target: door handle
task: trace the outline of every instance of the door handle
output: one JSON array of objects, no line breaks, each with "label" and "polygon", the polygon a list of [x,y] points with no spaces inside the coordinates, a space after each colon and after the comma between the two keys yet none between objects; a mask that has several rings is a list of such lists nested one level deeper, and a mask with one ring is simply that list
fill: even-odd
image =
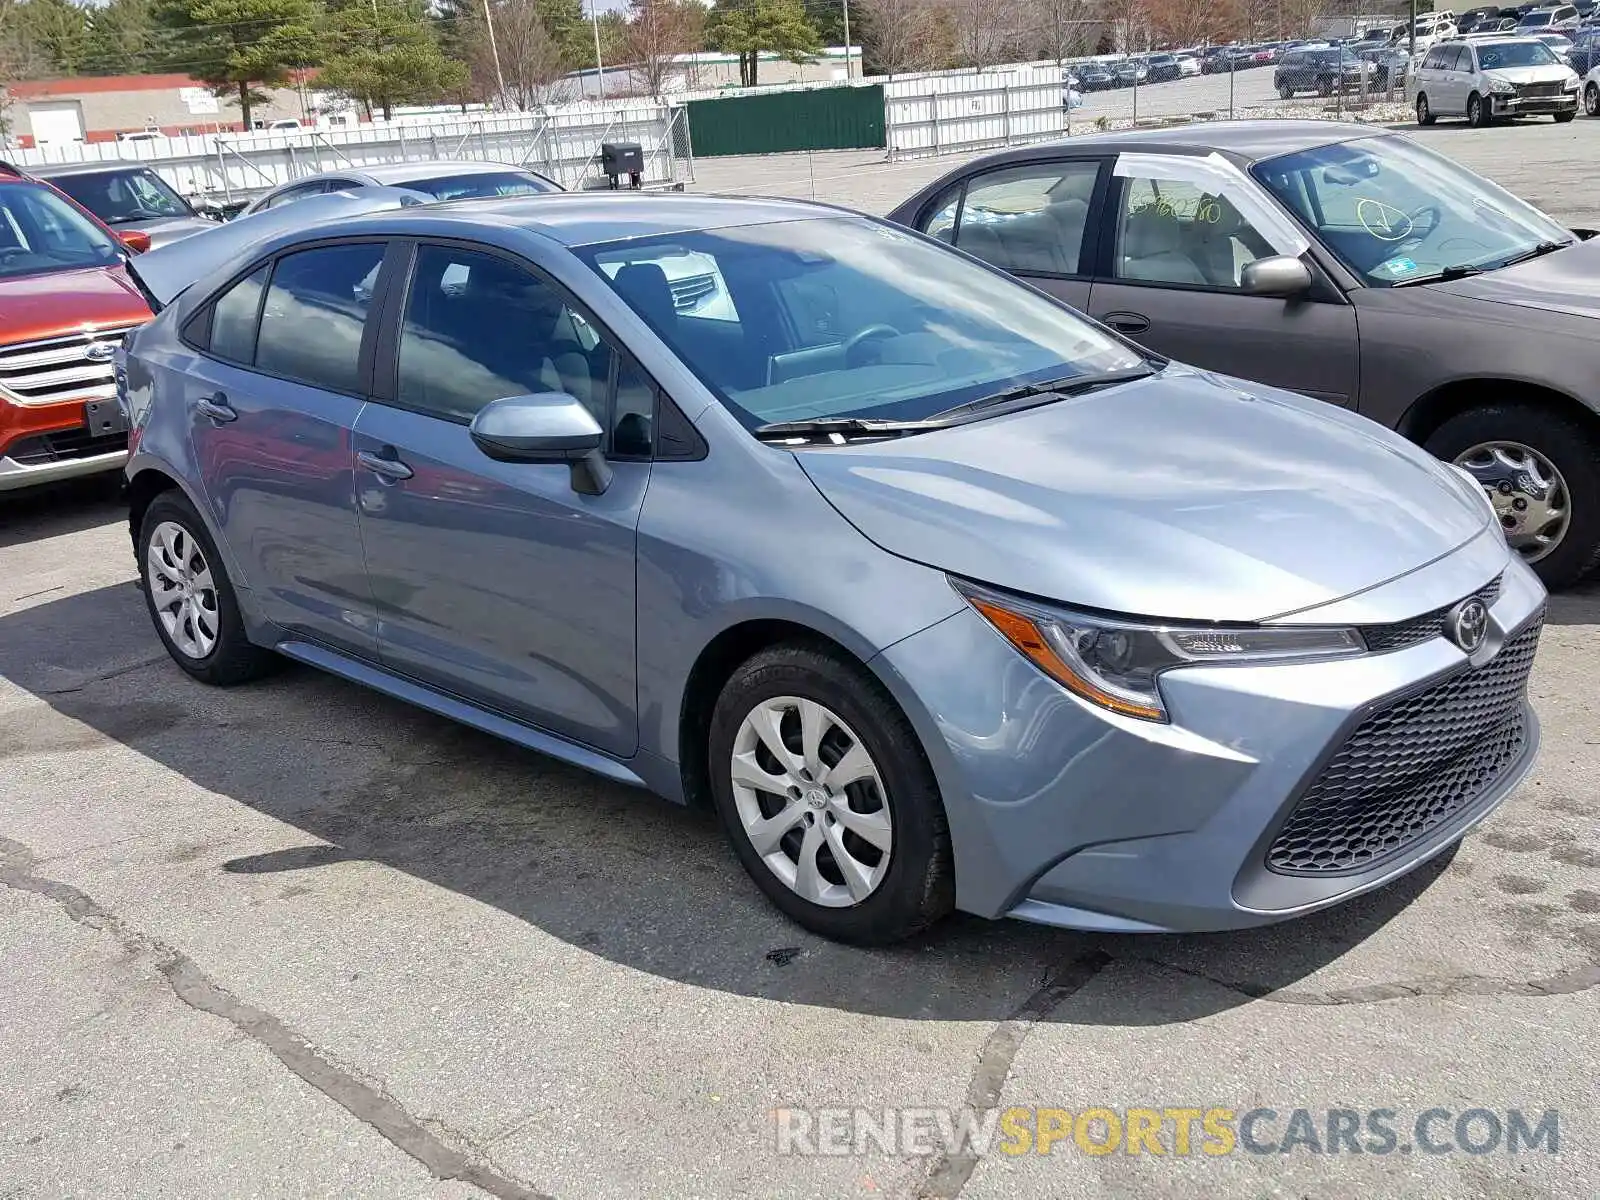
[{"label": "door handle", "polygon": [[225,393],[219,391],[211,396],[199,398],[195,406],[198,412],[220,424],[237,420],[238,414],[228,403]]},{"label": "door handle", "polygon": [[1147,331],[1151,323],[1148,317],[1137,313],[1120,311],[1106,314],[1104,318],[1106,324],[1120,332],[1132,335]]},{"label": "door handle", "polygon": [[410,467],[398,459],[397,454],[392,446],[386,446],[378,453],[363,451],[357,452],[357,460],[361,465],[382,477],[392,480],[404,480],[412,477],[414,473]]}]

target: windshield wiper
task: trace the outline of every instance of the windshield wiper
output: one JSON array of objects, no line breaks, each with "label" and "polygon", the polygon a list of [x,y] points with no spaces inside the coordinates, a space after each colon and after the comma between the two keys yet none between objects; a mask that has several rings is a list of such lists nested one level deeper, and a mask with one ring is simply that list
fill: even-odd
[{"label": "windshield wiper", "polygon": [[1483,274],[1483,268],[1470,264],[1456,264],[1445,268],[1435,274],[1406,279],[1392,284],[1394,288],[1415,286],[1458,279]]},{"label": "windshield wiper", "polygon": [[938,423],[920,420],[897,421],[893,420],[852,417],[839,417],[788,421],[765,424],[757,427],[753,432],[758,439],[782,441],[835,436],[842,440],[854,437],[887,438],[900,437],[938,427]]},{"label": "windshield wiper", "polygon": [[978,413],[994,413],[998,410],[1019,410],[1106,387],[1149,377],[1156,372],[1149,364],[1137,367],[1068,377],[1049,381],[1019,385],[936,413],[928,420],[942,424]]},{"label": "windshield wiper", "polygon": [[1562,242],[1550,241],[1542,241],[1528,251],[1520,253],[1499,264],[1500,268],[1508,267],[1516,264],[1534,259],[1567,247],[1573,244],[1571,240]]}]

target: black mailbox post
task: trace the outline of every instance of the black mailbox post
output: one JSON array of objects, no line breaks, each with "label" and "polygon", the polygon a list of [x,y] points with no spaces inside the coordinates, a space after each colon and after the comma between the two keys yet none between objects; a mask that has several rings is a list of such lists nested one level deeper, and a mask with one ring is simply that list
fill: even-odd
[{"label": "black mailbox post", "polygon": [[644,166],[642,148],[639,143],[620,142],[616,143],[603,143],[601,147],[601,163],[603,171],[608,177],[611,189],[619,188],[619,177],[627,175],[631,189],[639,189],[642,185]]}]

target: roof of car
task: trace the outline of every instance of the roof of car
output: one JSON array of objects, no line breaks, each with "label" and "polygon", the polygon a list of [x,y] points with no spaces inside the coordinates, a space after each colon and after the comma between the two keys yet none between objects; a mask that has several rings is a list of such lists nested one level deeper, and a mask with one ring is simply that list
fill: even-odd
[{"label": "roof of car", "polygon": [[442,232],[440,224],[495,225],[532,230],[570,247],[620,240],[804,219],[852,215],[845,210],[807,201],[696,194],[593,191],[467,200],[411,207],[357,219],[421,231],[422,226],[435,233]]},{"label": "roof of car", "polygon": [[1025,160],[1055,153],[1171,152],[1189,154],[1216,150],[1245,161],[1258,161],[1319,146],[1383,135],[1389,131],[1367,125],[1315,120],[1270,119],[1257,121],[1203,122],[1166,128],[1119,131],[1076,136],[1003,152],[981,162]]},{"label": "roof of car", "polygon": [[348,172],[331,171],[324,174],[341,175],[358,174],[384,184],[395,184],[447,175],[460,175],[494,173],[516,170],[532,170],[516,164],[475,160],[431,160],[367,166]]},{"label": "roof of car", "polygon": [[40,178],[50,178],[79,175],[106,173],[130,170],[149,169],[150,164],[142,161],[134,160],[103,160],[99,161],[39,165],[27,168],[29,173]]}]

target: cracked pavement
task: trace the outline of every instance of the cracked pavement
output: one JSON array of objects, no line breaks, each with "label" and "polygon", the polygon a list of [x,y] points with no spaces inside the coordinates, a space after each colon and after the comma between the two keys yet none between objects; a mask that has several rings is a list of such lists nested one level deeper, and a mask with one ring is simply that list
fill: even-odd
[{"label": "cracked pavement", "polygon": [[[762,903],[705,815],[683,812],[305,669],[227,693],[192,684],[162,655],[136,591],[121,510],[100,488],[79,486],[0,507],[0,1132],[0,1197],[773,1197],[1511,1197],[1591,1196],[1598,1159],[1593,1076],[1600,1040],[1600,584],[1554,599],[1532,684],[1546,739],[1535,776],[1454,854],[1387,889],[1302,921],[1230,936],[1117,938],[958,918],[907,947],[869,953],[809,938]],[[1066,1144],[1049,1155],[780,1157],[772,1117],[776,1107],[1005,1106],[1120,1107],[1560,1109],[1559,1155],[1088,1157]]]}]

